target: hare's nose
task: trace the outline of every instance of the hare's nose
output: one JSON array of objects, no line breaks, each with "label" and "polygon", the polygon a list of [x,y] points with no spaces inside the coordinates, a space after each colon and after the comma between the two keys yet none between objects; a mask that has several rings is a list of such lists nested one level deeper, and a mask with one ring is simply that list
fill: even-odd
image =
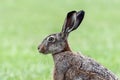
[{"label": "hare's nose", "polygon": [[45,49],[43,45],[39,45],[41,46],[38,46],[38,50],[40,53],[44,53]]},{"label": "hare's nose", "polygon": [[39,44],[38,49],[39,50],[41,50],[41,46]]}]

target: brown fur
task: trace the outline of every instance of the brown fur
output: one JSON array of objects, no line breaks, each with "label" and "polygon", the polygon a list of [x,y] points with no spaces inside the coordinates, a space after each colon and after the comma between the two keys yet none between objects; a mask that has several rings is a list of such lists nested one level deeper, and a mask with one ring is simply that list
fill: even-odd
[{"label": "brown fur", "polygon": [[46,37],[38,47],[39,52],[45,54],[51,53],[53,57],[54,63],[54,75],[53,79],[56,80],[118,80],[118,79],[112,72],[101,65],[92,59],[88,57],[81,55],[83,54],[77,53],[77,54],[72,52],[67,41],[67,38],[70,32],[78,28],[78,27],[82,21],[84,17],[85,12],[83,11],[75,12],[77,11],[72,11],[68,13],[64,24],[61,32],[60,33],[52,34]]},{"label": "brown fur", "polygon": [[67,40],[65,40],[66,46],[65,44],[65,48],[59,53],[67,51],[71,51],[71,49],[70,48]]},{"label": "brown fur", "polygon": [[64,51],[66,52],[62,52],[58,54],[53,54],[54,64],[55,64],[54,75],[54,80],[118,80],[113,73],[112,73],[108,70],[102,66],[100,65],[96,62],[90,58],[87,57],[82,55],[83,54],[75,54],[69,51]]}]

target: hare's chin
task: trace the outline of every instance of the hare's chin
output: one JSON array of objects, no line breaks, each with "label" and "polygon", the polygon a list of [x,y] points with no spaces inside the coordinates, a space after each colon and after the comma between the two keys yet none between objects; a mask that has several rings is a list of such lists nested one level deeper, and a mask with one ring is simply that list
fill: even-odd
[{"label": "hare's chin", "polygon": [[47,54],[49,53],[41,50],[37,50],[40,52],[38,53]]},{"label": "hare's chin", "polygon": [[38,50],[40,54],[41,53],[45,53],[46,52],[42,50]]}]

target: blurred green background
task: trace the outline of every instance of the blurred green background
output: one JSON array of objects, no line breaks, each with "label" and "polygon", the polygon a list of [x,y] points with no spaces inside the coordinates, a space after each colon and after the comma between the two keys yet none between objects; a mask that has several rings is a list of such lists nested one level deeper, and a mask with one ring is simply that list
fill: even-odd
[{"label": "blurred green background", "polygon": [[85,17],[82,23],[79,28],[75,31],[72,32],[69,37],[69,43],[73,51],[77,52],[81,51],[83,54],[93,58],[98,62],[100,63],[109,69],[113,72],[118,76],[120,76],[120,0],[66,0],[15,0],[0,0],[0,80],[52,80],[52,71],[54,66],[53,64],[53,60],[51,55],[43,55],[38,53],[37,47],[41,42],[44,38],[46,36],[52,33],[60,32],[65,18],[67,13],[68,12],[72,10],[76,10],[78,11],[82,9],[86,12]]}]

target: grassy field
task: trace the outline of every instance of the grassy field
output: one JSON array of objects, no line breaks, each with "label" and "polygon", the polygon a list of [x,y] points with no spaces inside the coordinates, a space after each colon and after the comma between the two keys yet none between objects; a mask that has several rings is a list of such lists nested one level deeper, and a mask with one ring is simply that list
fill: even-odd
[{"label": "grassy field", "polygon": [[69,39],[69,43],[73,51],[79,52],[80,51],[85,55],[89,56],[95,59],[95,60],[103,65],[109,69],[113,72],[118,76],[120,76],[120,4],[120,0],[101,0],[97,1],[93,0],[55,0],[51,1],[47,0],[0,0],[0,80],[52,80],[53,61],[51,55],[43,55],[38,53],[37,47],[44,37],[49,34],[53,33],[60,32],[61,28],[63,24],[66,13],[72,10],[77,10],[77,11],[82,9],[85,10],[86,14],[84,20],[79,28],[75,31],[70,34]]}]

